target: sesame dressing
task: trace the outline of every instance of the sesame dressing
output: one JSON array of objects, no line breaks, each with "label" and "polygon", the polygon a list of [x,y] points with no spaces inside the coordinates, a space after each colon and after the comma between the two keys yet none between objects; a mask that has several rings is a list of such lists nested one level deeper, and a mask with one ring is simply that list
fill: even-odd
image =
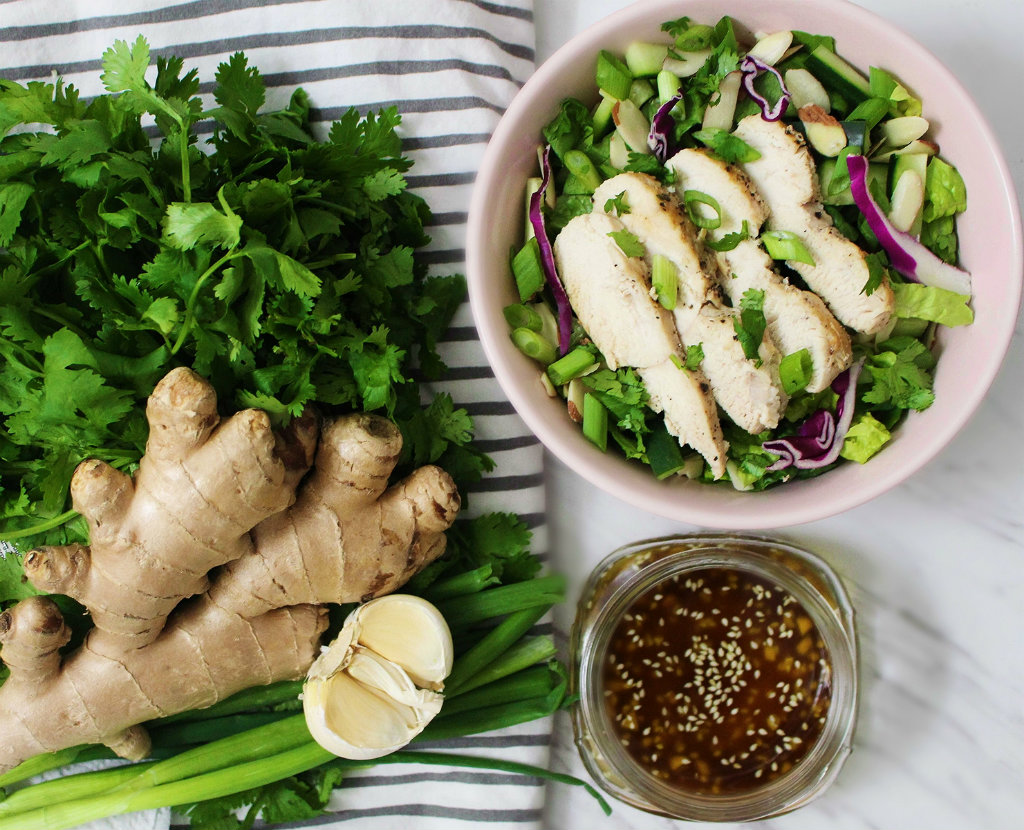
[{"label": "sesame dressing", "polygon": [[784,775],[805,757],[822,733],[831,698],[829,657],[819,632],[802,605],[786,591],[743,570],[725,567],[707,567],[665,580],[636,599],[621,618],[611,636],[603,669],[603,696],[614,733],[629,755],[652,775],[681,790],[704,794],[735,794],[756,789]]}]

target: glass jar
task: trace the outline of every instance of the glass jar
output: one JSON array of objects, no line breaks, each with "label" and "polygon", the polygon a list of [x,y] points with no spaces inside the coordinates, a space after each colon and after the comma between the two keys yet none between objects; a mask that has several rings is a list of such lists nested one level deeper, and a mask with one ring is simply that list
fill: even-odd
[{"label": "glass jar", "polygon": [[[819,557],[788,543],[766,537],[728,534],[696,534],[642,541],[616,550],[594,570],[581,596],[572,633],[572,691],[579,697],[572,714],[576,743],[586,768],[605,792],[637,808],[675,818],[709,821],[744,821],[775,816],[808,803],[831,785],[850,751],[857,710],[857,651],[853,610],[839,578]],[[701,775],[710,767],[715,784],[682,783],[682,774]],[[649,611],[652,607],[668,609],[669,626],[661,629],[667,619]],[[780,670],[801,672],[792,685]],[[648,640],[661,650],[639,650]],[[778,714],[766,715],[769,703],[778,706]],[[686,620],[691,629],[672,628]],[[751,593],[742,603],[740,588]],[[814,660],[793,659],[809,653]]]}]

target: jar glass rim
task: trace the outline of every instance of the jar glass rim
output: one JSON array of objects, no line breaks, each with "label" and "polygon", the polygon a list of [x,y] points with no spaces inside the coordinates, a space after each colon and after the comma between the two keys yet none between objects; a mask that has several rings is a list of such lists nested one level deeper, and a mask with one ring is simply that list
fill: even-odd
[{"label": "jar glass rim", "polygon": [[[831,783],[848,754],[857,710],[857,651],[852,608],[841,583],[825,562],[809,552],[784,541],[761,536],[729,534],[694,534],[654,539],[625,546],[615,551],[596,568],[583,595],[574,628],[574,690],[579,696],[574,713],[577,741],[587,768],[610,793],[639,807],[675,817],[713,821],[751,820],[786,812],[812,799]],[[802,605],[818,629],[830,657],[830,703],[824,728],[807,754],[786,774],[753,791],[726,795],[702,795],[678,790],[647,772],[625,751],[614,734],[604,706],[601,670],[616,621],[636,599],[667,578],[709,567],[738,569],[775,582]],[[598,608],[583,607],[611,566],[624,557],[675,545],[685,546],[645,563],[618,581]],[[591,755],[591,749],[599,752],[606,770]],[[803,573],[783,562],[788,559],[801,566]]]}]

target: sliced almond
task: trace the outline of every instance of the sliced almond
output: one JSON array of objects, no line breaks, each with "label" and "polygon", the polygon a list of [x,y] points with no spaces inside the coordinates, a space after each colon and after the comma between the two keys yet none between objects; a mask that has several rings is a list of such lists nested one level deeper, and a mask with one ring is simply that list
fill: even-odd
[{"label": "sliced almond", "polygon": [[922,138],[929,128],[929,121],[919,116],[904,116],[890,119],[881,123],[880,127],[887,144],[896,147],[903,147],[918,139]]},{"label": "sliced almond", "polygon": [[793,38],[792,30],[783,30],[766,34],[757,41],[747,54],[757,58],[769,65],[773,65],[780,61],[792,44]]},{"label": "sliced almond", "polygon": [[828,157],[836,157],[847,145],[847,136],[840,122],[819,106],[812,104],[801,107],[798,114],[804,126],[807,139],[813,148],[822,155]]},{"label": "sliced almond", "polygon": [[791,95],[791,103],[798,110],[809,105],[818,105],[825,113],[830,113],[830,98],[824,87],[816,77],[804,68],[788,69],[784,74],[785,83]]},{"label": "sliced almond", "polygon": [[690,77],[700,70],[710,56],[712,50],[709,48],[696,51],[677,53],[679,57],[666,57],[661,68],[671,72],[679,78]]},{"label": "sliced almond", "polygon": [[708,106],[705,112],[702,125],[704,129],[720,128],[728,131],[732,130],[742,77],[742,72],[734,71],[725,76],[719,86],[717,101]]},{"label": "sliced almond", "polygon": [[921,177],[915,170],[905,170],[900,176],[893,190],[890,210],[888,216],[892,225],[901,231],[908,232],[913,228],[924,203],[925,187]]},{"label": "sliced almond", "polygon": [[612,115],[618,135],[622,138],[628,148],[634,152],[649,154],[648,137],[650,130],[650,125],[647,119],[636,105],[628,99],[617,102],[613,108]]}]

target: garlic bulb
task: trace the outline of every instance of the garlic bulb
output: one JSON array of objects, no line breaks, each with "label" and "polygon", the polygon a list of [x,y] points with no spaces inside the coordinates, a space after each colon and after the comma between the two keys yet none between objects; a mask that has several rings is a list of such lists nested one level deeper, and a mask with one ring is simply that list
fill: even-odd
[{"label": "garlic bulb", "polygon": [[303,689],[303,708],[308,729],[320,746],[341,757],[356,760],[378,758],[407,745],[441,709],[443,682],[451,670],[453,658],[452,635],[442,615],[432,604],[413,595],[393,594],[370,601],[351,612],[338,635],[310,667]]}]

